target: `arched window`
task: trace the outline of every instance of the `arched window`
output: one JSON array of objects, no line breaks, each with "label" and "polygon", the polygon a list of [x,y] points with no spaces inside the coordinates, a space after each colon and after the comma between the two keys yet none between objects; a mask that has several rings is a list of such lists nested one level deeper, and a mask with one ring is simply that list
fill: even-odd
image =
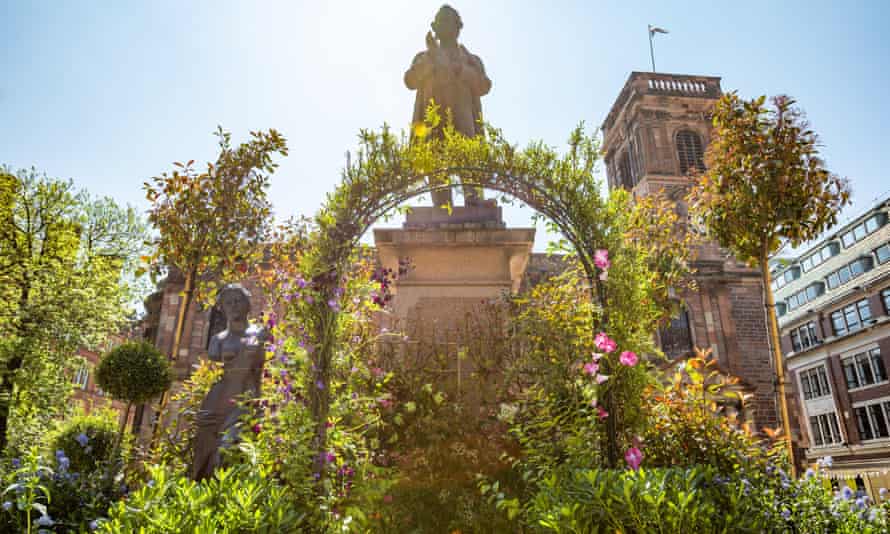
[{"label": "arched window", "polygon": [[661,346],[663,352],[667,358],[672,359],[685,356],[692,353],[693,349],[693,343],[689,317],[686,310],[681,310],[678,316],[672,319],[669,324],[665,325],[659,330]]},{"label": "arched window", "polygon": [[680,130],[676,136],[676,143],[678,158],[680,165],[680,173],[685,176],[691,170],[696,169],[700,171],[704,171],[703,152],[702,142],[700,137],[696,132],[689,130]]}]

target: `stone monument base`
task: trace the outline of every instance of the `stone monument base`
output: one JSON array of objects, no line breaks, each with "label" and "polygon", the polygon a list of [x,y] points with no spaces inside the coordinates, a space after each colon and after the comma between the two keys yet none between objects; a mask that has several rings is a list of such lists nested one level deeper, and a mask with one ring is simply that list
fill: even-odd
[{"label": "stone monument base", "polygon": [[518,291],[532,250],[535,228],[506,228],[501,218],[501,208],[496,206],[454,207],[450,215],[445,209],[428,207],[412,208],[402,229],[374,229],[374,239],[381,265],[398,273],[399,260],[408,260],[411,269],[394,283],[393,313],[396,319],[406,325],[420,321],[437,324],[439,330],[453,326],[455,321],[464,317],[467,306]]}]

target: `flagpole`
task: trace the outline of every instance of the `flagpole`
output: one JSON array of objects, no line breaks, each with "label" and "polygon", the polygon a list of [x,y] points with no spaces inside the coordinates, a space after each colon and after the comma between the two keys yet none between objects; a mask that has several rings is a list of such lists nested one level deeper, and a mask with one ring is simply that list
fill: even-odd
[{"label": "flagpole", "polygon": [[655,67],[654,55],[653,36],[652,25],[647,25],[648,29],[648,33],[650,46],[650,54],[652,69],[653,74],[656,72]]}]

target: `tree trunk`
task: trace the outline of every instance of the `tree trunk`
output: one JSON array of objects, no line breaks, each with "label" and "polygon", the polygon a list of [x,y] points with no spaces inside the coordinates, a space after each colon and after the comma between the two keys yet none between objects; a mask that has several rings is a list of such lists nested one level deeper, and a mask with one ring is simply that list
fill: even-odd
[{"label": "tree trunk", "polygon": [[777,384],[783,432],[786,443],[792,477],[796,477],[797,471],[793,447],[785,384],[784,363],[780,343],[778,324],[775,309],[775,303],[771,287],[771,277],[768,262],[768,246],[765,242],[762,248],[760,264],[767,317],[767,322],[770,348],[773,355],[777,380]]},{"label": "tree trunk", "polygon": [[14,396],[14,384],[13,377],[15,373],[23,364],[23,360],[20,356],[16,356],[8,362],[0,378],[0,453],[2,453],[6,447],[7,443],[8,420]]}]

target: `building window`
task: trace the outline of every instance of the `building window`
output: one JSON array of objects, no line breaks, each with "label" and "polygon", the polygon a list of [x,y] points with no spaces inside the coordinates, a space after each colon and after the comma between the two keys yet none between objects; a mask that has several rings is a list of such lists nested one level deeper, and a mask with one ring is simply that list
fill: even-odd
[{"label": "building window", "polygon": [[680,314],[676,317],[671,319],[670,323],[666,326],[660,329],[659,334],[662,352],[670,359],[687,355],[693,351],[693,345],[687,310],[681,310]]},{"label": "building window", "polygon": [[828,382],[826,371],[824,366],[820,366],[800,373],[800,381],[805,400],[827,396],[831,393]]},{"label": "building window", "polygon": [[697,133],[690,130],[683,130],[677,133],[676,138],[677,153],[680,165],[680,173],[684,175],[693,170],[704,171],[703,150],[701,139]]},{"label": "building window", "polygon": [[818,343],[815,326],[814,322],[810,322],[805,325],[798,327],[791,331],[791,339],[794,352],[799,352],[809,348]]},{"label": "building window", "polygon": [[890,410],[890,402],[879,402],[853,408],[854,410],[860,437],[864,441],[890,437],[890,432],[888,432],[888,410]]},{"label": "building window", "polygon": [[772,284],[774,290],[780,289],[788,284],[794,280],[800,278],[800,269],[797,267],[791,267],[786,270],[776,275],[775,279]]},{"label": "building window", "polygon": [[885,213],[876,213],[844,234],[841,239],[844,247],[849,247],[875,231],[886,223],[887,218]]},{"label": "building window", "polygon": [[816,298],[824,293],[824,285],[820,282],[816,282],[799,291],[791,296],[787,301],[788,309],[792,310],[816,299]]},{"label": "building window", "polygon": [[806,272],[820,265],[832,257],[838,254],[840,250],[840,246],[835,242],[831,242],[822,247],[820,250],[804,259],[801,264],[804,272]]},{"label": "building window", "polygon": [[835,335],[840,336],[857,331],[862,328],[864,322],[871,318],[871,313],[868,301],[867,299],[863,299],[831,314],[831,319]]},{"label": "building window", "polygon": [[86,390],[89,382],[90,367],[88,363],[84,362],[78,369],[74,377],[73,384],[77,387],[83,390]]},{"label": "building window", "polygon": [[846,265],[829,275],[826,280],[829,289],[834,289],[844,284],[868,271],[872,269],[872,261],[871,257],[861,257]]},{"label": "building window", "polygon": [[879,247],[875,250],[875,254],[877,258],[878,263],[881,264],[885,263],[890,260],[890,242]]},{"label": "building window", "polygon": [[879,349],[873,349],[873,350],[857,354],[851,357],[842,360],[842,365],[848,389],[854,389],[869,386],[878,383],[887,382],[887,376],[884,363]]},{"label": "building window", "polygon": [[619,181],[622,186],[628,190],[630,190],[635,186],[631,170],[629,157],[627,151],[621,154],[619,161]]},{"label": "building window", "polygon": [[836,415],[834,412],[810,417],[810,428],[814,446],[823,446],[836,444],[840,444],[842,440]]},{"label": "building window", "polygon": [[881,295],[886,313],[890,315],[890,288],[889,288],[882,291]]}]

